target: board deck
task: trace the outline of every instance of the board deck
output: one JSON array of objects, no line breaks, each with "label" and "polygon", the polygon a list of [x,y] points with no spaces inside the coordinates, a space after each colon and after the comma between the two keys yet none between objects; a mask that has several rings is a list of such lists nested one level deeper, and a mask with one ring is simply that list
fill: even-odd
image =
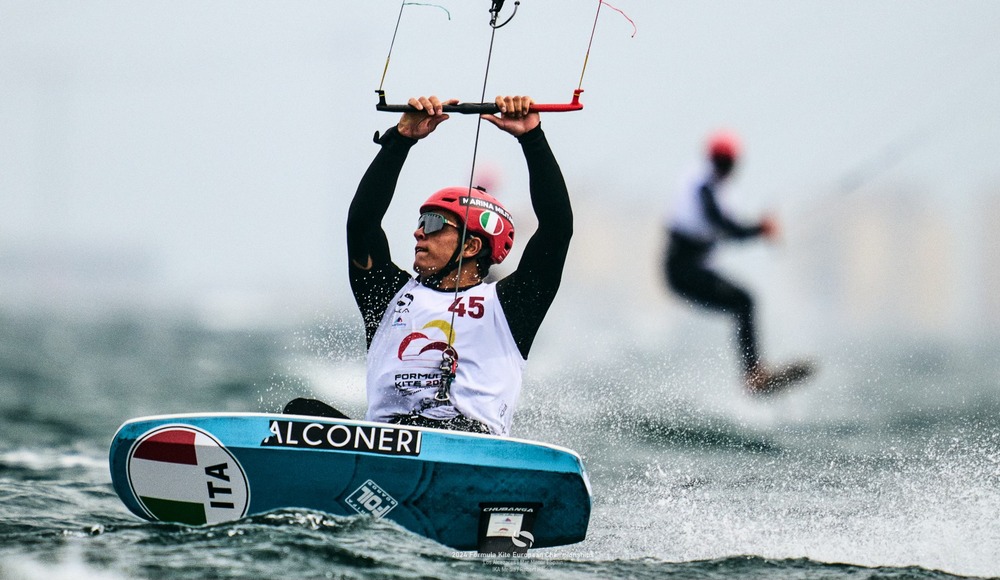
[{"label": "board deck", "polygon": [[575,543],[585,539],[591,506],[591,487],[580,457],[571,450],[543,443],[478,434],[341,419],[295,415],[251,413],[169,415],[138,418],[124,423],[115,435],[110,448],[110,466],[113,486],[127,508],[144,519],[197,525],[218,523],[282,508],[306,508],[344,516],[362,514],[387,518],[412,531],[459,550],[506,551],[505,546],[527,549]]}]

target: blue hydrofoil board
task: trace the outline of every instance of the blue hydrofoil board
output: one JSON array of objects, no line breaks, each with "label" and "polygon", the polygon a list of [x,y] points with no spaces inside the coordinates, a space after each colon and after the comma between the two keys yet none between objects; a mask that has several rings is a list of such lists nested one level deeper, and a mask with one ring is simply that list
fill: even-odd
[{"label": "blue hydrofoil board", "polygon": [[173,415],[138,418],[121,425],[109,449],[113,487],[128,508],[144,519],[198,525],[227,521],[280,508],[307,508],[342,516],[362,514],[389,519],[414,532],[459,550],[503,553],[579,542],[585,538],[591,506],[590,484],[579,455],[567,449],[536,442],[460,432],[341,419],[281,414],[230,413]]}]

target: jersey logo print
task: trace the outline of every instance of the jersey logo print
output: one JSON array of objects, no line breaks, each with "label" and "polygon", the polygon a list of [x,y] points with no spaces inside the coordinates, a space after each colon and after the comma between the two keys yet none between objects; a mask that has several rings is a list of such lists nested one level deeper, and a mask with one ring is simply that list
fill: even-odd
[{"label": "jersey logo print", "polygon": [[451,345],[455,342],[455,333],[450,324],[444,320],[433,320],[425,324],[421,331],[412,332],[401,340],[397,353],[399,360],[413,362],[415,367],[438,368],[442,359],[440,352],[450,352],[457,360],[457,353]]}]

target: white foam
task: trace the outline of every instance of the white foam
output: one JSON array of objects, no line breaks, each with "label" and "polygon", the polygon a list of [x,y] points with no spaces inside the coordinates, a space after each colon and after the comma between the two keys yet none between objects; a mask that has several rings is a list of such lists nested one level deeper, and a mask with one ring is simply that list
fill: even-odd
[{"label": "white foam", "polygon": [[6,580],[78,580],[84,578],[91,580],[125,580],[133,577],[89,565],[84,560],[78,549],[71,549],[65,553],[56,562],[43,562],[34,558],[22,556],[13,556],[0,563],[0,576]]}]

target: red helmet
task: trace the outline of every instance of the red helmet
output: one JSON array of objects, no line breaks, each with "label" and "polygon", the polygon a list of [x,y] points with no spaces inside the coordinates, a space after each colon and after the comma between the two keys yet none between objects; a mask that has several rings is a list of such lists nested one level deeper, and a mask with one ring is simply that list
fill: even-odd
[{"label": "red helmet", "polygon": [[708,140],[707,151],[709,158],[720,156],[728,157],[734,160],[739,158],[741,151],[741,144],[738,137],[733,133],[726,131],[720,131],[711,135]]},{"label": "red helmet", "polygon": [[421,213],[435,209],[449,211],[464,220],[468,214],[467,231],[482,237],[489,244],[491,264],[499,264],[505,259],[513,245],[514,229],[511,215],[494,197],[479,189],[470,189],[466,187],[450,187],[441,190],[430,196],[419,209]]}]

